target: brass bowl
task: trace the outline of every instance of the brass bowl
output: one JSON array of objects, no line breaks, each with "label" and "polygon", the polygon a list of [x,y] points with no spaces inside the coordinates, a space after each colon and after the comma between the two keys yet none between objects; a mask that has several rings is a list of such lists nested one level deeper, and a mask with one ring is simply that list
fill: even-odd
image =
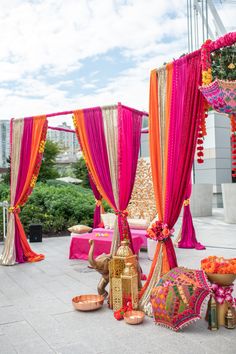
[{"label": "brass bowl", "polygon": [[101,295],[89,294],[87,295],[83,295],[77,296],[72,299],[72,303],[75,309],[81,311],[93,311],[98,309],[102,307],[104,301],[104,297]]},{"label": "brass bowl", "polygon": [[215,283],[221,286],[228,286],[232,284],[236,278],[236,274],[229,274],[211,273],[206,273],[208,278],[210,282]]},{"label": "brass bowl", "polygon": [[134,325],[142,323],[145,316],[145,313],[141,311],[137,311],[133,310],[131,311],[125,312],[124,317],[124,319],[126,323]]}]

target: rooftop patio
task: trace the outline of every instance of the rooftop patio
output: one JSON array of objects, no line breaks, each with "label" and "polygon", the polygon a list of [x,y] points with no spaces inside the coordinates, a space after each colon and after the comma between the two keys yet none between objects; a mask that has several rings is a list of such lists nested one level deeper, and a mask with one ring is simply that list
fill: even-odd
[{"label": "rooftop patio", "polygon": [[[207,330],[207,323],[204,319],[199,321],[178,333],[173,332],[163,327],[155,326],[151,318],[146,317],[142,325],[138,326],[130,326],[122,321],[118,322],[114,319],[112,311],[104,305],[102,309],[95,312],[88,313],[78,312],[73,309],[71,302],[72,297],[81,294],[95,293],[99,277],[98,273],[88,268],[86,261],[68,260],[70,237],[54,237],[56,238],[43,239],[43,243],[32,244],[35,251],[45,254],[46,259],[38,263],[26,263],[11,267],[0,266],[0,353],[4,354],[13,353],[94,353],[177,353],[185,354],[194,353],[235,353],[236,340],[235,331],[231,331],[221,327],[218,331],[214,332]],[[198,240],[208,248],[204,251],[176,249],[179,264],[190,267],[199,268],[200,260],[209,255],[216,255],[228,257],[236,257],[236,225],[224,224],[222,210],[216,209],[213,217],[194,219]],[[147,273],[151,264],[147,257],[147,253],[142,252],[140,258],[142,269]]]}]

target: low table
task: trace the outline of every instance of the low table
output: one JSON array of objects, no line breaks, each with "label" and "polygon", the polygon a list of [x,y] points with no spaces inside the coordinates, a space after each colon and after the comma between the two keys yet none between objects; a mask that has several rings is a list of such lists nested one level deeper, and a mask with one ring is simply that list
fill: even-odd
[{"label": "low table", "polygon": [[[147,231],[145,230],[134,229],[130,229],[131,234],[132,238],[136,237],[137,236],[141,237],[143,241],[142,248],[147,249],[147,239],[146,235]],[[114,230],[112,229],[97,228],[92,230],[94,231],[92,232],[97,233],[108,233],[108,234],[113,236]]]},{"label": "low table", "polygon": [[[71,233],[71,238],[69,258],[72,259],[79,259],[88,260],[88,253],[90,248],[89,241],[90,239],[94,240],[94,258],[103,253],[109,254],[111,246],[113,233],[113,230],[97,229],[94,229],[92,233],[78,234]],[[141,236],[132,234],[132,238],[135,254],[139,254],[138,253],[140,249],[143,244],[143,240]],[[108,236],[95,236],[99,233],[108,234]],[[98,230],[103,230],[99,232]],[[107,232],[111,230],[112,232]]]}]

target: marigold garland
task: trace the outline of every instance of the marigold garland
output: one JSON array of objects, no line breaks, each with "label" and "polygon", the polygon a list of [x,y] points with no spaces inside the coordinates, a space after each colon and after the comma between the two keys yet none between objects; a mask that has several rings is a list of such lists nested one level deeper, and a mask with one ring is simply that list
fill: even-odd
[{"label": "marigold garland", "polygon": [[[212,41],[209,39],[202,45],[201,50],[201,55],[202,77],[202,85],[204,86],[209,85],[212,81],[211,57],[211,45]],[[199,129],[197,143],[197,162],[201,165],[204,161],[204,149],[203,145],[204,141],[204,137],[207,135],[206,128],[206,119],[208,116],[209,105],[207,101],[205,99],[204,104],[204,113],[199,122]]]},{"label": "marigold garland", "polygon": [[211,59],[211,47],[210,45],[212,41],[209,39],[205,41],[201,48],[201,56],[202,74],[202,85],[208,85],[212,82],[212,78]]},{"label": "marigold garland", "polygon": [[197,141],[197,162],[201,164],[202,163],[204,162],[204,145],[203,147],[204,142],[204,138],[207,134],[206,127],[206,119],[208,116],[208,112],[209,106],[206,100],[204,103],[204,113],[199,122],[199,127]]},{"label": "marigold garland", "polygon": [[225,257],[209,256],[201,261],[201,267],[205,272],[209,273],[228,274],[236,274],[236,258],[228,259],[223,258]]}]

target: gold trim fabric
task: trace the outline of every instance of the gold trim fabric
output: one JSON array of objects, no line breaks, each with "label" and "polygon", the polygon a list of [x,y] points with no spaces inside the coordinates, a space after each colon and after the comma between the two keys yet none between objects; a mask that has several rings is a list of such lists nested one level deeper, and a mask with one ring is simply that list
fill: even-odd
[{"label": "gold trim fabric", "polygon": [[159,252],[158,258],[152,277],[150,282],[145,292],[140,300],[139,304],[139,308],[143,310],[148,316],[151,316],[152,315],[151,310],[150,298],[151,292],[154,287],[158,282],[161,276],[162,265],[163,251],[163,244],[161,244]]},{"label": "gold trim fabric", "polygon": [[[119,208],[119,202],[118,179],[118,113],[117,108],[113,107],[102,109],[104,132],[106,141],[108,156],[111,180],[113,193],[117,209]],[[116,218],[114,226],[114,230],[110,254],[114,255],[115,254],[120,243],[120,236],[119,234],[117,218]]]},{"label": "gold trim fabric", "polygon": [[[18,120],[13,120],[12,131],[12,141],[14,145],[14,149],[12,149],[11,162],[11,206],[14,206],[16,190],[18,176],[19,170],[20,159],[21,143],[22,136],[23,134],[24,122],[23,118]],[[7,228],[7,236],[5,242],[3,251],[0,257],[0,264],[5,265],[13,265],[16,263],[15,240],[14,241],[15,233],[15,218],[12,212],[9,216]]]},{"label": "gold trim fabric", "polygon": [[167,75],[166,66],[163,67],[157,70],[158,80],[158,86],[159,108],[158,106],[159,112],[159,118],[160,130],[161,140],[160,138],[161,146],[161,153],[162,175],[162,186],[163,194],[162,192],[163,204],[164,202],[164,185],[165,167],[166,169],[165,163],[165,159],[166,135],[166,94],[167,89],[166,85]]},{"label": "gold trim fabric", "polygon": [[[158,106],[159,116],[160,138],[161,160],[162,170],[161,168],[162,188],[162,205],[164,206],[165,199],[164,190],[164,181],[166,165],[165,166],[166,142],[167,137],[166,134],[166,106],[167,84],[167,72],[166,65],[157,70],[158,82]],[[140,305],[146,313],[150,315],[150,311],[151,307],[150,302],[150,295],[152,290],[155,285],[159,280],[161,275],[162,265],[163,249],[163,245],[161,244],[157,262],[150,282],[140,301]]]}]

